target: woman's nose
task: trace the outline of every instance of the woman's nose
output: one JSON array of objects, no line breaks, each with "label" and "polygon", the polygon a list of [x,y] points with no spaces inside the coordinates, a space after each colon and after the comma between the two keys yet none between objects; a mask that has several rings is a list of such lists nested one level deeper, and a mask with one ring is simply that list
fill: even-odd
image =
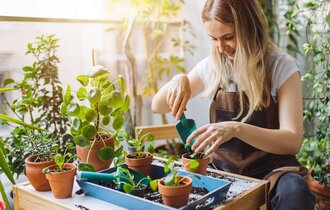
[{"label": "woman's nose", "polygon": [[224,53],[225,51],[225,43],[223,41],[219,40],[218,39],[217,44],[218,48],[220,52],[220,53]]}]

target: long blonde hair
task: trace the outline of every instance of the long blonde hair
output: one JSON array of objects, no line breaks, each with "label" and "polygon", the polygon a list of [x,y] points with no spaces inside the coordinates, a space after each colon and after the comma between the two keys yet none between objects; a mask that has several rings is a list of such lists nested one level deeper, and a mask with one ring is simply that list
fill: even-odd
[{"label": "long blonde hair", "polygon": [[[242,120],[244,122],[251,116],[254,110],[258,110],[269,105],[271,94],[271,82],[270,73],[267,67],[267,58],[270,52],[276,49],[268,34],[268,27],[266,18],[257,0],[206,0],[202,14],[202,18],[204,22],[216,20],[226,25],[234,27],[236,35],[237,43],[236,52],[234,61],[229,60],[224,54],[220,53],[218,47],[213,47],[210,58],[211,62],[211,67],[207,74],[209,85],[206,89],[205,94],[209,97],[213,97],[219,86],[224,89],[228,87],[231,81],[233,75],[237,82],[237,88],[240,98],[240,112],[237,117],[238,118],[243,114],[244,106],[248,106],[248,111]],[[244,92],[248,101],[244,102]]]}]

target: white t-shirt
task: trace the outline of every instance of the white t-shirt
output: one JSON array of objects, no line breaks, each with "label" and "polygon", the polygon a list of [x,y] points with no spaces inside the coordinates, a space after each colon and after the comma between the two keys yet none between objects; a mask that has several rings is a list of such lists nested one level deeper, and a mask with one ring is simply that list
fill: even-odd
[{"label": "white t-shirt", "polygon": [[[294,58],[287,54],[281,51],[276,51],[270,55],[270,59],[269,68],[271,70],[272,74],[272,84],[271,95],[272,95],[275,102],[277,102],[277,93],[279,89],[288,79],[291,76],[296,72],[300,72],[296,62]],[[194,67],[192,71],[196,71],[203,83],[205,88],[208,84],[207,79],[207,71],[209,71],[210,67],[210,57],[207,57],[201,61]],[[236,87],[234,83],[232,83],[228,89],[226,91],[232,92],[236,92]]]}]

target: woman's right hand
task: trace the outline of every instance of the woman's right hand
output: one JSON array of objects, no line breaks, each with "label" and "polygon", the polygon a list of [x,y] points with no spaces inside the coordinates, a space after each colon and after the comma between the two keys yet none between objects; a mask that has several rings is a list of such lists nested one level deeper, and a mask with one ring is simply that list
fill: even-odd
[{"label": "woman's right hand", "polygon": [[166,101],[168,105],[171,110],[172,115],[178,120],[182,117],[181,116],[186,109],[186,106],[191,95],[191,91],[190,84],[188,77],[186,74],[180,74],[173,77],[173,78],[169,84],[166,99]]}]

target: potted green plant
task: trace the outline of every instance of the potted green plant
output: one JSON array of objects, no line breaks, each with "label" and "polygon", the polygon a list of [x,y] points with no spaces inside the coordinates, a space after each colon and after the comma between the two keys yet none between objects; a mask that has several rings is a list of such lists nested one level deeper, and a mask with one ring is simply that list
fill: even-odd
[{"label": "potted green plant", "polygon": [[[142,135],[143,130],[139,130],[137,138],[130,138],[127,143],[131,145],[135,148],[136,152],[128,154],[125,157],[125,162],[127,166],[131,169],[143,174],[146,176],[149,175],[150,170],[153,159],[152,153],[154,152],[153,141],[154,143],[154,137],[153,135],[149,133],[145,134]],[[142,151],[143,146],[146,142],[150,142],[147,146],[147,152]]]},{"label": "potted green plant", "polygon": [[155,192],[157,188],[157,181],[159,180],[153,180],[148,176],[136,181],[134,176],[128,169],[124,168],[118,168],[117,172],[118,172],[115,177],[116,178],[114,182],[118,185],[123,185],[123,188],[124,192],[140,197],[144,197],[143,196],[148,185],[148,183]]},{"label": "potted green plant", "polygon": [[[122,126],[124,122],[123,113],[128,112],[130,101],[129,96],[125,94],[126,86],[123,76],[119,75],[116,81],[109,81],[110,72],[102,66],[96,65],[91,70],[88,75],[80,75],[76,78],[82,86],[78,90],[75,97],[71,97],[71,85],[67,86],[62,106],[62,113],[68,115],[70,122],[71,129],[70,130],[76,144],[77,156],[81,162],[90,164],[89,171],[93,168],[97,171],[107,168],[110,166],[114,157],[118,157],[122,155],[122,146],[114,152],[114,146],[119,144],[115,137],[117,132]],[[111,129],[107,127],[112,124]],[[85,163],[83,168],[86,169]]]},{"label": "potted green plant", "polygon": [[[62,87],[59,78],[57,65],[60,61],[57,55],[58,46],[58,40],[53,33],[50,35],[45,34],[37,36],[35,41],[28,43],[26,54],[32,56],[35,61],[30,65],[22,67],[23,78],[19,80],[15,78],[8,78],[3,81],[3,88],[0,88],[0,92],[5,104],[8,109],[3,111],[8,111],[8,114],[0,114],[0,119],[4,120],[4,123],[11,122],[19,125],[14,127],[9,136],[4,138],[4,149],[11,171],[18,177],[25,172],[25,159],[32,155],[35,148],[31,148],[32,144],[29,142],[34,134],[39,139],[37,131],[46,130],[51,134],[54,135],[55,143],[59,145],[61,151],[64,151],[64,145],[72,140],[66,135],[67,125],[67,117],[61,114],[60,110],[60,106],[62,102]],[[13,101],[6,93],[16,92],[18,97],[13,97]],[[29,131],[30,128],[36,131]],[[9,116],[16,116],[14,118]]]},{"label": "potted green plant", "polygon": [[174,160],[171,157],[167,162],[164,168],[164,172],[169,174],[165,177],[163,178],[158,181],[158,190],[162,197],[164,204],[172,207],[179,208],[187,204],[188,202],[189,194],[191,193],[192,189],[192,179],[187,176],[179,176],[177,169],[175,166]]},{"label": "potted green plant", "polygon": [[77,168],[75,164],[71,163],[68,162],[76,156],[71,153],[67,151],[73,148],[73,144],[69,143],[68,145],[67,143],[66,149],[63,155],[59,153],[58,154],[58,147],[54,149],[56,150],[56,154],[54,157],[55,164],[47,167],[43,169],[43,172],[46,176],[47,180],[48,180],[52,190],[54,197],[59,199],[71,197],[72,195],[73,184],[76,171]]},{"label": "potted green plant", "polygon": [[26,142],[28,142],[26,149],[31,151],[27,152],[32,155],[25,159],[26,171],[26,175],[31,184],[35,190],[40,191],[48,191],[51,189],[48,181],[45,176],[42,172],[43,168],[47,167],[55,163],[53,159],[54,154],[54,150],[52,148],[55,141],[54,136],[45,132],[40,132],[36,134],[31,132],[27,137]]},{"label": "potted green plant", "polygon": [[208,165],[209,161],[209,157],[202,153],[189,152],[182,155],[182,160],[184,167],[185,170],[191,172],[198,173],[202,175],[205,175],[206,173],[206,169]]}]

